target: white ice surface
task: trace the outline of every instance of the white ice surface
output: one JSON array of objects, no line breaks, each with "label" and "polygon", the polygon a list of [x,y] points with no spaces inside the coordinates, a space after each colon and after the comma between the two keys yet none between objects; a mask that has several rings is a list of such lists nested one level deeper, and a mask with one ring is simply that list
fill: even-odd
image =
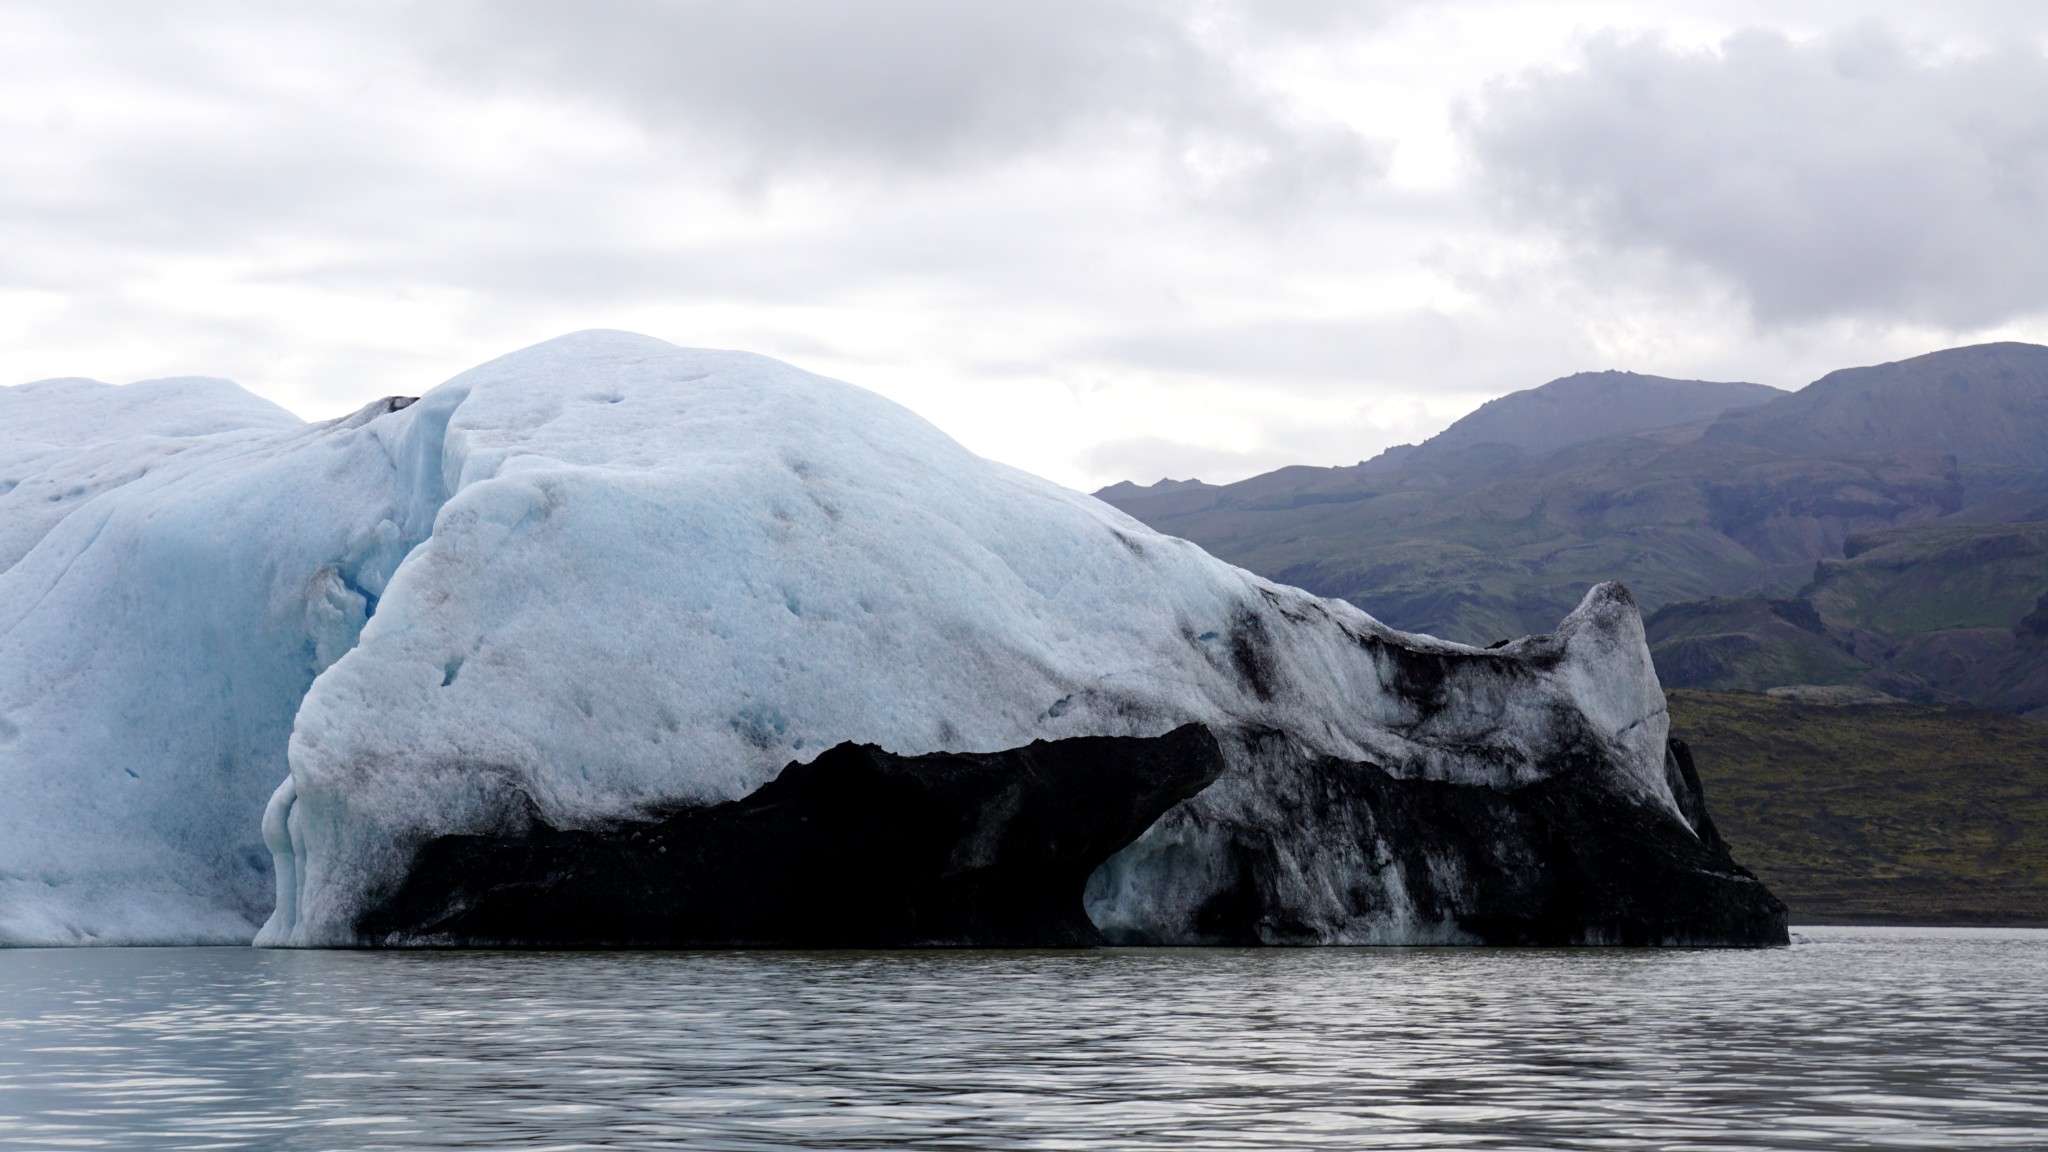
[{"label": "white ice surface", "polygon": [[69,381],[0,390],[0,628],[0,943],[246,942],[272,906],[271,863],[254,817],[282,774],[292,717],[315,674],[351,647],[370,602],[403,555],[403,511],[392,495],[412,489],[374,428],[304,424],[274,406],[221,381],[160,381],[118,388]]},{"label": "white ice surface", "polygon": [[[406,408],[315,427],[268,427],[224,396],[208,401],[229,424],[181,426],[180,448],[97,457],[98,442],[20,459],[81,489],[76,508],[36,534],[0,579],[0,941],[34,942],[244,939],[271,904],[262,840],[276,856],[276,902],[261,943],[349,943],[352,917],[400,876],[420,836],[501,828],[531,801],[551,823],[587,824],[663,801],[732,799],[838,742],[859,739],[903,753],[1007,748],[1038,739],[1100,733],[1158,734],[1184,722],[1280,728],[1307,748],[1418,775],[1503,783],[1535,773],[1563,713],[1593,720],[1624,788],[1665,806],[1663,703],[1632,606],[1596,595],[1557,636],[1488,653],[1390,631],[1353,606],[1267,583],[1080,494],[972,455],[913,414],[871,393],[747,353],[688,350],[620,332],[569,335],[466,372]],[[148,460],[148,470],[97,490],[81,478],[112,459]],[[1416,659],[1443,665],[1442,682],[1419,697],[1410,683]],[[0,540],[37,515],[0,501]]]}]

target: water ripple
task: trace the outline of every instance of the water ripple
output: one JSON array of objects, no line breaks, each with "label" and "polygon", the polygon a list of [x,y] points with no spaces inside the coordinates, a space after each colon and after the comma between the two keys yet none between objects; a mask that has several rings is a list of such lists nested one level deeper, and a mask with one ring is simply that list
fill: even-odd
[{"label": "water ripple", "polygon": [[2048,1147],[2048,931],[1808,929],[1811,943],[1765,952],[1382,949],[856,953],[399,954],[261,952],[243,949],[0,951],[0,1148],[205,1149],[625,1148],[824,1149],[1775,1149]]}]

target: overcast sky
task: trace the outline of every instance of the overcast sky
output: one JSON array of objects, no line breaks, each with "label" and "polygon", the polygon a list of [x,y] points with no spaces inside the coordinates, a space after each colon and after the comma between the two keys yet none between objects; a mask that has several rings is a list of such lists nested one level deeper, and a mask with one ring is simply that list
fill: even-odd
[{"label": "overcast sky", "polygon": [[2048,4],[1797,0],[1712,3],[1360,0],[473,0],[0,2],[0,383],[76,374],[118,382],[177,373],[228,376],[310,418],[334,416],[387,393],[416,393],[483,359],[579,327],[628,328],[682,344],[755,350],[886,393],[983,453],[1086,488],[1124,478],[1234,479],[1286,463],[1346,464],[1431,433],[1486,399],[1575,371],[1606,368],[1798,386],[1826,371],[1986,339],[2048,340]]}]

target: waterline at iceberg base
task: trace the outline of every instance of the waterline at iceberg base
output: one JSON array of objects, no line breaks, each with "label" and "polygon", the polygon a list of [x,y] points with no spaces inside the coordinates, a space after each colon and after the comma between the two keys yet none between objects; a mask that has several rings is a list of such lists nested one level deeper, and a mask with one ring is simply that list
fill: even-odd
[{"label": "waterline at iceberg base", "polygon": [[1355,607],[1256,578],[1083,495],[976,456],[880,396],[759,357],[595,331],[561,338],[480,366],[410,402],[381,402],[346,420],[307,426],[221,381],[165,381],[119,389],[67,380],[0,393],[0,942],[25,943],[248,942],[288,946],[438,944],[1782,943],[1785,912],[1714,836],[1689,764],[1667,746],[1665,708],[1634,605],[1620,585],[1598,585],[1554,633],[1483,650],[1393,631]]}]

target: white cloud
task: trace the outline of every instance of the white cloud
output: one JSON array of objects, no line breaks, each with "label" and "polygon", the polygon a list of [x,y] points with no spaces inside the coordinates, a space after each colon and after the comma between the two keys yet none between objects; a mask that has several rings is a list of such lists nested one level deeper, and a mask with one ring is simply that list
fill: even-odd
[{"label": "white cloud", "polygon": [[[1287,462],[1345,464],[1430,433],[1487,397],[1587,367],[1798,383],[1829,368],[1925,350],[1956,335],[1954,323],[1875,312],[1755,328],[1740,279],[1655,241],[1573,236],[1487,214],[1450,110],[1500,74],[1564,67],[1564,89],[1589,68],[1579,46],[1602,27],[1672,34],[1665,56],[1711,73],[1736,26],[1781,18],[1801,36],[1839,26],[1852,0],[1734,0],[1661,8],[1609,0],[979,0],[538,2],[21,0],[0,27],[0,383],[54,375],[226,374],[307,415],[335,415],[385,392],[417,391],[482,359],[577,327],[626,327],[683,343],[750,348],[886,392],[983,452],[1083,487],[1160,473],[1222,481]],[[1937,47],[1902,64],[1908,89],[1982,52],[2023,6],[1999,0],[1954,17],[1881,0]],[[1590,128],[1561,112],[1541,122],[1554,141],[1596,136],[1606,105],[1585,101]],[[1951,276],[1926,291],[1964,302],[1980,287]],[[1998,335],[2040,339],[2048,326],[2021,316]]]},{"label": "white cloud", "polygon": [[1654,38],[1597,39],[1576,68],[1534,71],[1490,87],[1466,123],[1487,183],[1512,212],[1600,250],[1655,252],[1738,284],[1766,323],[1800,323],[1836,317],[1870,317],[1968,329],[2030,314],[2048,306],[2048,58],[2031,46],[1957,58],[1922,60],[1893,36],[1868,26],[1802,43],[1766,30],[1743,32],[1706,51],[1673,48]]}]

